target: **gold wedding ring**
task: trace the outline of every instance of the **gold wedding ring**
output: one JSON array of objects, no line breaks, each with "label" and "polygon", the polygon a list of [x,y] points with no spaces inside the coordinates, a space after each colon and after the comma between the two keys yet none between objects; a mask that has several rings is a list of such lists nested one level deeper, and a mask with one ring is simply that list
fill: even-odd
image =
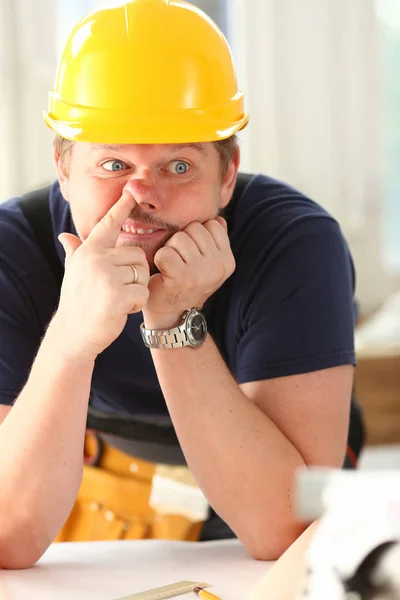
[{"label": "gold wedding ring", "polygon": [[130,265],[130,266],[132,269],[133,273],[133,277],[132,284],[136,284],[138,281],[138,271],[135,265]]}]

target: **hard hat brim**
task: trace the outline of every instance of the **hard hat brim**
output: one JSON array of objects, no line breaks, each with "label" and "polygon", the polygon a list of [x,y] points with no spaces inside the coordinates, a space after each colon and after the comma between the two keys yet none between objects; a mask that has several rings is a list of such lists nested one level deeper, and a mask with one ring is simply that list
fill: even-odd
[{"label": "hard hat brim", "polygon": [[182,123],[164,120],[160,122],[150,120],[137,122],[115,121],[108,122],[93,120],[89,121],[85,119],[84,125],[79,121],[61,121],[52,117],[47,111],[43,116],[46,124],[63,138],[74,141],[109,144],[162,144],[204,142],[218,141],[229,138],[245,127],[249,120],[249,113],[245,114],[235,122],[224,125],[220,123],[205,123],[201,120],[196,128],[196,123]]}]

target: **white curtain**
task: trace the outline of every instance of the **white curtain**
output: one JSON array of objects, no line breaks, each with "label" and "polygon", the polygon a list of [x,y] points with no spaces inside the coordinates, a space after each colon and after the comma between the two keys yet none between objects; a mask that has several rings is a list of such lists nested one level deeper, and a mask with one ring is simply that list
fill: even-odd
[{"label": "white curtain", "polygon": [[12,0],[0,0],[0,133],[0,198],[4,200],[16,185],[16,178],[15,159],[17,148],[17,142],[15,134],[17,88],[16,83],[16,59],[14,42],[16,27],[16,19]]},{"label": "white curtain", "polygon": [[44,124],[42,117],[43,111],[47,106],[47,93],[53,84],[56,61],[56,2],[52,0],[0,0],[0,121],[1,125],[0,146],[0,188],[1,200],[47,182],[54,177],[51,153],[52,134]]},{"label": "white curtain", "polygon": [[247,93],[251,117],[248,129],[243,135],[243,167],[249,171],[266,172],[283,179],[300,188],[328,209],[340,222],[351,247],[357,268],[357,292],[364,310],[370,311],[380,304],[396,283],[385,269],[382,239],[382,224],[385,202],[382,181],[382,155],[383,118],[381,104],[382,89],[379,38],[374,0],[300,0],[232,0],[229,24],[230,33],[242,83]]}]

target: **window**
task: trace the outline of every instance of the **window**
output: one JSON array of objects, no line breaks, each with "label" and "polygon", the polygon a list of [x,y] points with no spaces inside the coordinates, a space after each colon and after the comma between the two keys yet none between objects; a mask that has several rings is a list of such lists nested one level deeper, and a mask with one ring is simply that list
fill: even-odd
[{"label": "window", "polygon": [[190,0],[192,4],[196,5],[200,8],[213,19],[215,23],[219,26],[226,36],[226,15],[225,10],[226,6],[226,0]]},{"label": "window", "polygon": [[58,11],[57,34],[57,41],[58,53],[60,54],[72,29],[78,20],[86,13],[100,3],[95,0],[58,0]]},{"label": "window", "polygon": [[384,128],[384,164],[386,173],[385,184],[385,192],[387,201],[384,237],[386,261],[390,269],[396,272],[400,272],[400,80],[399,75],[400,53],[400,0],[376,0],[376,6],[381,32],[381,54],[383,78]]}]

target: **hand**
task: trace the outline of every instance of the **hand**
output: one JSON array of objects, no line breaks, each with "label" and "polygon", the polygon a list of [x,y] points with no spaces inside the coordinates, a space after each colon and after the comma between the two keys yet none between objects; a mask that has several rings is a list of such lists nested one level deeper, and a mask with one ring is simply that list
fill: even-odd
[{"label": "hand", "polygon": [[193,307],[201,308],[206,300],[216,291],[233,272],[235,268],[235,261],[230,246],[225,219],[217,217],[202,224],[198,222],[191,223],[183,230],[173,235],[155,255],[154,262],[160,272],[150,278],[149,287],[150,295],[144,313],[146,327],[163,327],[172,326],[184,310]]},{"label": "hand", "polygon": [[[57,335],[63,347],[75,356],[92,360],[115,340],[123,330],[129,314],[141,311],[148,299],[149,269],[145,253],[141,248],[125,246],[115,247],[122,225],[136,204],[133,198],[126,190],[119,200],[93,229],[85,241],[81,241],[76,235],[63,233],[58,237],[66,253],[65,265],[66,269],[61,291],[60,302],[55,318],[57,325]],[[130,264],[136,267],[138,278],[137,283],[133,284],[134,272]]]}]

